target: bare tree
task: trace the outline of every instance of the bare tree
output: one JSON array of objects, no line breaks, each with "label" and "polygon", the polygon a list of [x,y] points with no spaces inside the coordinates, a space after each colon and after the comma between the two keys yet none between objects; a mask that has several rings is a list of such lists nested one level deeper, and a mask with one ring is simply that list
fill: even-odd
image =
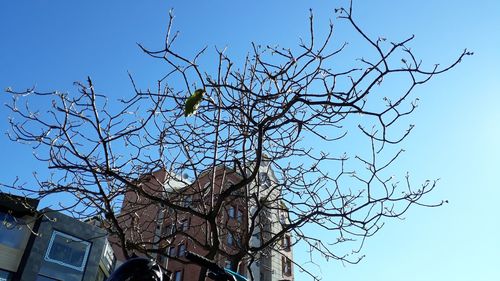
[{"label": "bare tree", "polygon": [[[366,237],[376,234],[387,218],[400,218],[412,205],[439,206],[444,202],[426,204],[421,199],[436,186],[436,181],[427,181],[415,188],[407,175],[402,183],[391,177],[391,166],[401,153],[401,143],[411,132],[413,125],[403,126],[418,104],[412,90],[435,76],[451,69],[470,53],[466,49],[449,65],[425,67],[409,48],[413,36],[397,43],[366,34],[356,23],[350,7],[336,10],[339,20],[349,22],[355,36],[363,40],[367,51],[349,65],[342,63],[347,44],[334,41],[333,22],[323,38],[317,39],[311,11],[309,35],[295,49],[254,44],[245,61],[232,61],[223,50],[216,50],[217,71],[206,72],[198,60],[207,52],[203,49],[192,57],[186,57],[175,49],[177,33],[173,32],[171,15],[164,46],[156,51],[140,46],[147,55],[164,62],[168,69],[158,81],[154,89],[141,90],[130,75],[133,91],[131,98],[111,102],[95,88],[91,79],[75,84],[80,94],[72,95],[56,92],[43,93],[33,89],[21,92],[7,89],[13,95],[10,139],[34,145],[37,159],[48,163],[51,172],[48,178],[38,179],[39,186],[32,188],[14,183],[5,186],[41,199],[62,193],[71,195],[74,201],[60,207],[80,218],[103,216],[126,257],[133,251],[154,256],[167,250],[173,238],[189,234],[179,230],[145,234],[144,230],[150,228],[131,218],[126,225],[120,221],[120,216],[151,212],[151,205],[168,210],[170,221],[178,214],[188,213],[207,231],[201,241],[196,234],[190,237],[210,259],[221,255],[251,264],[260,253],[272,250],[280,251],[280,241],[286,233],[293,233],[293,243],[304,243],[315,253],[324,257],[355,263],[362,257],[358,253]],[[232,231],[221,215],[235,199],[246,203],[247,230],[239,234],[241,243],[229,252],[222,246],[221,237]],[[268,231],[257,244],[250,242],[255,231],[265,225],[264,219],[272,210],[285,215],[278,231]],[[28,106],[27,100],[39,99],[52,101],[50,109],[42,110]],[[120,213],[123,197],[128,192],[133,192],[135,200]],[[198,204],[185,204],[188,190]],[[271,172],[272,178],[258,177],[264,168]],[[345,242],[356,254],[343,251]],[[386,90],[391,84],[403,88]],[[148,223],[158,219],[155,214]],[[165,171],[159,177],[157,170]]]}]

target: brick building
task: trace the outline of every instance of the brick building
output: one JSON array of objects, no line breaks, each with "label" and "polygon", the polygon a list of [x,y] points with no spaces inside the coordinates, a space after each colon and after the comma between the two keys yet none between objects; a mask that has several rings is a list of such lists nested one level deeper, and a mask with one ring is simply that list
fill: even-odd
[{"label": "brick building", "polygon": [[[219,165],[215,170],[215,186],[209,188],[213,174],[212,171],[206,171],[198,176],[198,180],[188,183],[186,179],[176,178],[163,169],[144,176],[139,180],[141,189],[154,196],[166,196],[171,201],[182,208],[177,210],[157,204],[151,204],[147,198],[136,191],[130,190],[126,193],[121,213],[119,218],[126,232],[127,238],[145,245],[151,244],[150,249],[157,249],[156,260],[174,274],[174,281],[185,280],[183,281],[197,280],[200,270],[199,266],[188,263],[183,257],[187,250],[203,255],[207,253],[207,248],[212,240],[210,227],[204,219],[192,214],[192,210],[203,213],[226,188],[242,180],[241,176],[233,170]],[[259,171],[259,176],[255,183],[249,185],[243,190],[239,190],[224,200],[221,211],[217,217],[217,226],[219,230],[219,254],[215,260],[221,265],[248,277],[251,271],[254,280],[261,281],[293,280],[292,251],[292,237],[287,232],[279,241],[258,254],[249,269],[248,256],[239,254],[238,248],[244,243],[252,247],[258,247],[264,241],[282,230],[282,225],[287,223],[286,206],[278,200],[271,200],[279,197],[279,190],[271,186],[278,181],[270,167],[263,166]],[[260,208],[258,216],[254,216],[257,207],[247,199],[251,196],[267,196],[272,205]],[[119,261],[124,259],[117,244],[115,250]]]}]

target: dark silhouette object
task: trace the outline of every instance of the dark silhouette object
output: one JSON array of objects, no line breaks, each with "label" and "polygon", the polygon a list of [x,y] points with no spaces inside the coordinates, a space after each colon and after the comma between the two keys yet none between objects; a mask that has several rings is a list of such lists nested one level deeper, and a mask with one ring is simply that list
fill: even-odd
[{"label": "dark silhouette object", "polygon": [[171,281],[170,274],[167,272],[163,272],[159,265],[155,262],[149,259],[140,257],[136,257],[128,260],[115,270],[107,280],[108,281]]},{"label": "dark silhouette object", "polygon": [[204,257],[197,254],[190,252],[186,252],[186,258],[191,261],[203,267],[207,268],[209,272],[207,275],[210,278],[216,281],[246,281],[247,279],[243,276],[242,276],[237,273],[227,269],[223,269],[214,262]]}]

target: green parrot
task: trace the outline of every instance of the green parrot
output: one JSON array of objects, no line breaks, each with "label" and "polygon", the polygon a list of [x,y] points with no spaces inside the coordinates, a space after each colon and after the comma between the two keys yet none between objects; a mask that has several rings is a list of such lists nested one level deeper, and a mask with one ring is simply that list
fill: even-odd
[{"label": "green parrot", "polygon": [[184,111],[185,117],[191,116],[191,115],[195,114],[195,113],[201,102],[204,94],[205,94],[205,90],[201,89],[197,89],[186,101]]}]

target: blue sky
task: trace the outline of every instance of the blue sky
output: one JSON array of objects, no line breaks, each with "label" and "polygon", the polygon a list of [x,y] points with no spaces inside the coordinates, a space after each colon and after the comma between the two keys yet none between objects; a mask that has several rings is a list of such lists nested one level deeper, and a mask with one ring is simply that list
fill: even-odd
[{"label": "blue sky", "polygon": [[[415,33],[412,50],[429,64],[449,62],[466,47],[476,53],[451,71],[433,80],[415,92],[420,99],[420,106],[410,120],[417,127],[404,145],[406,152],[394,167],[394,174],[403,175],[409,170],[416,182],[437,178],[441,179],[437,190],[428,200],[448,199],[450,203],[437,209],[412,208],[402,221],[389,221],[379,233],[367,241],[363,250],[365,258],[359,265],[343,265],[334,261],[317,261],[324,280],[500,280],[499,252],[500,248],[500,208],[497,200],[500,196],[498,177],[500,150],[498,143],[500,135],[500,69],[500,2],[496,1],[354,1],[354,12],[359,24],[372,36],[383,36],[396,41]],[[249,51],[251,42],[295,47],[300,36],[306,36],[308,9],[314,10],[318,32],[335,16],[332,9],[346,3],[338,1],[150,1],[1,1],[0,35],[1,41],[0,64],[0,88],[24,89],[35,85],[41,90],[75,91],[73,81],[83,81],[89,74],[102,93],[118,98],[130,93],[127,71],[132,72],[142,87],[152,86],[162,73],[162,65],[140,53],[136,41],[152,48],[161,45],[170,7],[175,9],[175,28],[181,31],[178,47],[189,54],[205,46],[227,47],[230,55],[241,57]],[[2,106],[0,110],[0,142],[2,154],[0,181],[9,182],[17,176],[29,183],[33,183],[31,173],[47,174],[46,167],[33,159],[29,147],[11,143],[3,133],[7,131],[8,109]],[[9,102],[9,95],[1,93],[0,104]],[[298,281],[308,279],[296,272]],[[295,251],[296,258],[301,259],[303,254]]]}]

